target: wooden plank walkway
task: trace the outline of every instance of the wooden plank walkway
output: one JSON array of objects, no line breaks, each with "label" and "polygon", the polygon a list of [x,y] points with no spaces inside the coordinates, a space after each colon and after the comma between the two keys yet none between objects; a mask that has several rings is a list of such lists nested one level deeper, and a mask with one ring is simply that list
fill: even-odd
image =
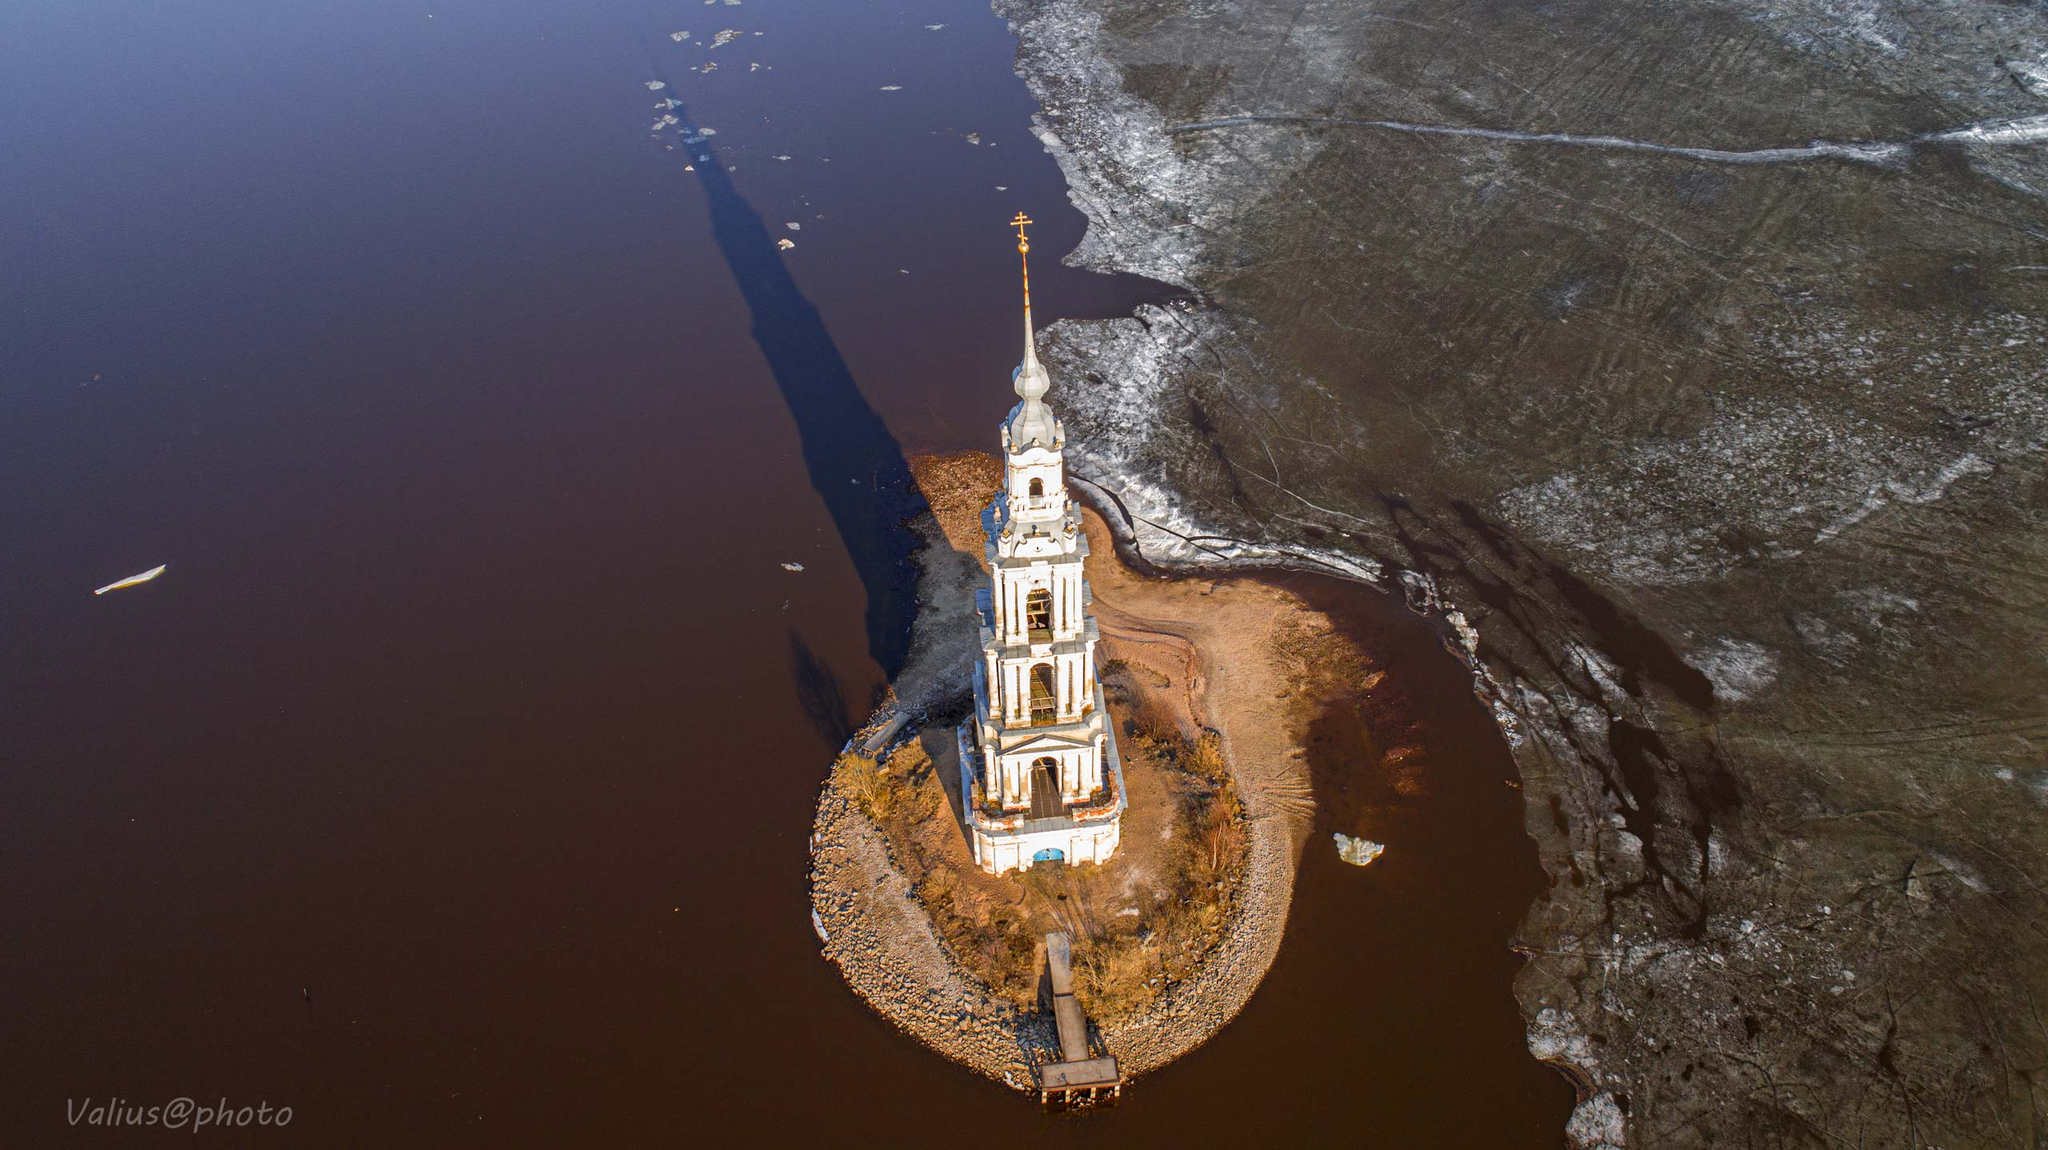
[{"label": "wooden plank walkway", "polygon": [[1064,931],[1046,935],[1047,964],[1054,1016],[1063,1061],[1039,1066],[1041,1097],[1043,1102],[1094,1100],[1106,1092],[1109,1097],[1119,1097],[1123,1079],[1114,1056],[1090,1057],[1086,1018],[1074,997],[1071,963],[1071,939]]}]

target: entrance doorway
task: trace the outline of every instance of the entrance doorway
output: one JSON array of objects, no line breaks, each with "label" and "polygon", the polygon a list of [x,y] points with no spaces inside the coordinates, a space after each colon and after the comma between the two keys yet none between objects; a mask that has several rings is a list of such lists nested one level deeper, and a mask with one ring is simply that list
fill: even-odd
[{"label": "entrance doorway", "polygon": [[1030,780],[1031,818],[1046,818],[1059,817],[1065,813],[1065,805],[1057,760],[1047,757],[1036,760],[1032,766]]}]

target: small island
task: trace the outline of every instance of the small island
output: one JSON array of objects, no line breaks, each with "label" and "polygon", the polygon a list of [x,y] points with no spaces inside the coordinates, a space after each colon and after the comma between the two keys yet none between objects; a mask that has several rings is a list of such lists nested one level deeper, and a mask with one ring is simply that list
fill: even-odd
[{"label": "small island", "polygon": [[872,1007],[941,1053],[1021,1090],[1039,1090],[1041,1069],[1063,1061],[1047,990],[1048,939],[1088,1024],[1088,1054],[1115,1061],[1124,1077],[1147,1073],[1196,1048],[1240,1011],[1277,954],[1312,805],[1302,735],[1321,701],[1370,679],[1366,659],[1291,593],[1255,578],[1172,580],[1138,572],[1088,541],[1116,539],[1105,519],[1073,498],[1063,467],[1064,430],[1043,399],[1051,383],[1034,350],[1025,272],[1025,354],[1012,379],[1020,400],[1001,428],[1002,459],[979,453],[917,459],[911,467],[930,513],[919,517],[919,606],[909,659],[889,699],[838,756],[821,795],[812,842],[812,916],[826,954]]}]

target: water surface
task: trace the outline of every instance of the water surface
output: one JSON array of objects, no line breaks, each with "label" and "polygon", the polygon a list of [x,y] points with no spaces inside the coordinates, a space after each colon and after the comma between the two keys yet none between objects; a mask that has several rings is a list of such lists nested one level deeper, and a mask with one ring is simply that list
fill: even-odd
[{"label": "water surface", "polygon": [[[175,6],[34,0],[1,10],[0,451],[6,766],[0,780],[5,1058],[0,1127],[27,1144],[106,1140],[63,1125],[66,1099],[200,1097],[293,1106],[292,1140],[314,1145],[641,1142],[692,1131],[750,1137],[1093,1142],[1332,1135],[1399,1146],[1473,1139],[1475,1106],[1503,1110],[1485,1145],[1556,1145],[1561,1088],[1521,1053],[1501,948],[1534,867],[1499,801],[1446,804],[1408,863],[1355,873],[1314,852],[1276,974],[1237,1025],[1106,1115],[1061,1119],[928,1054],[861,1007],[819,955],[805,912],[805,836],[835,732],[818,699],[864,713],[893,655],[899,594],[891,468],[906,452],[992,446],[1018,347],[1009,215],[1030,212],[1039,253],[1070,249],[1083,223],[1034,138],[1006,27],[981,4],[379,2],[326,9],[207,0]],[[1484,790],[1512,767],[1431,634],[1363,591],[1347,607],[1434,684],[1422,693]],[[1041,317],[1118,315],[1161,287],[1067,271],[1039,261]],[[1397,954],[1450,956],[1436,978],[1399,986]],[[163,562],[162,580],[96,599],[90,589]],[[1324,757],[1339,778],[1352,764],[1341,731]]]}]

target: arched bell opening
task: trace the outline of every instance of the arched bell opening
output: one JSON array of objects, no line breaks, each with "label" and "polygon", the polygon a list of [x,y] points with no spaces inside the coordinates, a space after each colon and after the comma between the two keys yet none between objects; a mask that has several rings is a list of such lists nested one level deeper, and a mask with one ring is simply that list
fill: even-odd
[{"label": "arched bell opening", "polygon": [[1037,642],[1050,641],[1052,636],[1052,598],[1050,590],[1038,589],[1027,593],[1025,604],[1026,627],[1032,641]]},{"label": "arched bell opening", "polygon": [[1039,663],[1032,668],[1030,674],[1030,699],[1031,725],[1055,723],[1057,716],[1057,698],[1051,663]]}]

